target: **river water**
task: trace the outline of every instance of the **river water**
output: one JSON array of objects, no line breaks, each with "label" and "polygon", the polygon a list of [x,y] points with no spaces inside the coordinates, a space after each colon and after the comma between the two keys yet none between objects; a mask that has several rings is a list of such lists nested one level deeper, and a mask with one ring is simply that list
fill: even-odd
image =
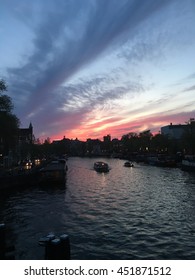
[{"label": "river water", "polygon": [[178,169],[162,168],[141,164],[137,164],[132,168],[123,167],[124,161],[117,159],[99,159],[107,162],[111,169],[108,173],[102,174],[92,170],[95,159],[83,158],[69,158],[68,163],[68,169],[66,185],[62,187],[50,187],[42,188],[37,185],[14,191],[0,197],[0,222],[4,221],[7,228],[10,244],[15,246],[15,259],[44,259],[44,248],[38,245],[39,239],[51,232],[58,234],[65,233],[69,235],[71,243],[71,259],[120,259],[195,259],[195,175]]}]

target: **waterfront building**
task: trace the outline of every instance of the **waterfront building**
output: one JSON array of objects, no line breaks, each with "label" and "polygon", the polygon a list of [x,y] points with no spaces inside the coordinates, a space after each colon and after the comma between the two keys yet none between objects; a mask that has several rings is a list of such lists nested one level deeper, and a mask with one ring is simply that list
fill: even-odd
[{"label": "waterfront building", "polygon": [[195,133],[195,120],[194,118],[190,118],[190,120],[184,124],[179,124],[173,125],[171,122],[169,125],[161,127],[161,134],[165,135],[172,139],[179,140],[181,139],[184,134],[184,133],[193,134]]},{"label": "waterfront building", "polygon": [[178,140],[181,139],[182,136],[186,130],[187,126],[187,124],[179,124],[173,125],[171,122],[169,125],[161,127],[161,134],[169,137],[169,138]]}]

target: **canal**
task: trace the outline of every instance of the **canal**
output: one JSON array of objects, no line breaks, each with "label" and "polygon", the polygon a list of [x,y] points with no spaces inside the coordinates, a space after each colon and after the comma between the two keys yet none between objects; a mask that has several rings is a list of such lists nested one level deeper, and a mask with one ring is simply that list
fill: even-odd
[{"label": "canal", "polygon": [[60,187],[56,186],[41,187],[36,185],[0,194],[0,221],[6,224],[8,238],[10,245],[15,245],[15,258],[23,260],[28,259],[44,259],[44,248],[37,244],[40,238],[51,232],[58,234],[65,233],[69,235],[71,244],[71,257],[76,260],[89,259],[121,260],[126,259],[195,259],[195,175],[178,169],[162,168],[141,164],[135,164],[133,168],[124,167],[124,161],[117,159],[99,159],[107,162],[111,169],[108,173],[102,174],[92,170],[95,159],[83,158],[69,158],[68,163],[68,170],[66,184]]}]

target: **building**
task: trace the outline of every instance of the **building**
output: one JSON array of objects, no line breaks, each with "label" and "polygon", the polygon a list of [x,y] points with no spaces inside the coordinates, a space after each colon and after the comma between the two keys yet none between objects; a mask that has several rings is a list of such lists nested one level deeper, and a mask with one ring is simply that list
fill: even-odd
[{"label": "building", "polygon": [[170,123],[171,124],[163,127],[161,127],[161,134],[165,135],[173,139],[180,140],[184,133],[186,133],[190,134],[195,133],[195,120],[194,118],[190,118],[188,122],[185,123],[187,124],[182,124],[172,125],[174,124]]},{"label": "building", "polygon": [[181,139],[181,138],[185,131],[186,133],[187,125],[188,124],[181,124],[173,125],[171,122],[170,125],[165,126],[161,127],[161,134],[164,135],[168,136],[169,138],[178,140]]},{"label": "building", "polygon": [[31,122],[28,128],[20,128],[19,131],[19,144],[32,144],[33,142],[33,127]]}]

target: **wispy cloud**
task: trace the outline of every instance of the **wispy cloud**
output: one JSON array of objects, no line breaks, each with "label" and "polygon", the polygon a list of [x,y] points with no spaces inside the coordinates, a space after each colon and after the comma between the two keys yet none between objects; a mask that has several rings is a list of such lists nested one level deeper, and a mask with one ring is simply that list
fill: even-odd
[{"label": "wispy cloud", "polygon": [[[24,101],[25,112],[22,115],[23,118],[28,112],[33,112],[39,104],[44,104],[47,99],[55,98],[56,88],[66,81],[75,73],[85,65],[93,60],[115,41],[126,32],[131,32],[137,26],[151,15],[166,5],[170,1],[157,1],[151,0],[144,2],[139,0],[135,1],[101,1],[61,1],[59,0],[55,2],[55,9],[52,5],[53,1],[48,1],[47,5],[42,3],[46,11],[42,17],[42,21],[34,26],[34,38],[33,42],[34,46],[34,50],[25,64],[18,68],[13,69],[9,69],[11,88],[19,100],[19,102]],[[27,11],[27,5],[20,5],[20,14],[25,14]],[[21,20],[27,21],[27,16]]]},{"label": "wispy cloud", "polygon": [[[95,129],[92,124],[87,125],[87,120],[94,109],[124,98],[127,94],[130,100],[146,91],[146,86],[140,75],[134,73],[134,63],[139,64],[143,69],[138,68],[137,72],[144,73],[143,61],[157,63],[160,56],[163,61],[164,49],[168,48],[170,36],[164,28],[158,32],[154,24],[154,15],[160,15],[164,23],[164,10],[177,1],[173,0],[149,0],[145,1],[141,0],[85,0],[81,1],[73,0],[48,0],[47,2],[39,0],[32,1],[28,4],[23,0],[18,1],[18,5],[13,5],[13,0],[3,1],[5,6],[10,8],[12,16],[20,20],[22,25],[26,25],[31,33],[32,47],[21,59],[18,67],[8,69],[8,77],[9,89],[16,105],[16,113],[23,122],[32,121],[35,125],[37,134],[55,135],[79,128],[84,122],[89,129]],[[88,72],[88,76],[82,77],[82,71],[85,70],[99,59],[105,60],[106,56],[110,58],[111,71],[107,72],[101,67],[97,75]],[[121,117],[120,112],[118,116],[111,116],[112,122],[116,124],[118,130],[122,129],[119,124]],[[113,53],[115,58],[123,61],[122,69],[108,56]],[[164,98],[159,98],[158,104],[153,102],[145,106],[151,109],[163,102]],[[108,120],[104,119],[95,125],[108,125]],[[136,109],[128,113],[128,118],[135,113]],[[80,78],[74,80],[75,75],[81,73]],[[125,129],[130,129],[130,123]],[[139,128],[139,123],[134,126]],[[123,109],[119,105],[118,110]],[[131,64],[131,71],[128,69]],[[193,90],[193,87],[187,89]]]},{"label": "wispy cloud", "polygon": [[183,89],[183,92],[194,91],[195,89],[195,85],[194,85],[190,87],[185,89],[184,91]]}]

